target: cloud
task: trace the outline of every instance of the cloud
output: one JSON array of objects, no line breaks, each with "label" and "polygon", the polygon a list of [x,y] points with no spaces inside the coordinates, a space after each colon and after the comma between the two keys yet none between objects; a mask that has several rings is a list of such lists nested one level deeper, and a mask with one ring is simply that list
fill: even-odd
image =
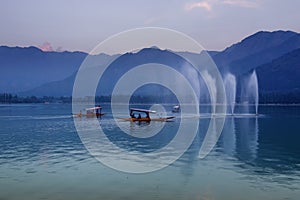
[{"label": "cloud", "polygon": [[210,3],[208,2],[210,1],[202,1],[200,2],[190,3],[185,5],[185,10],[189,11],[195,8],[203,8],[207,10],[207,11],[211,11],[212,9],[212,7]]},{"label": "cloud", "polygon": [[208,11],[212,11],[214,6],[226,6],[226,5],[239,7],[252,8],[258,7],[258,2],[254,0],[215,0],[202,0],[204,1],[189,3],[185,4],[185,7],[184,7],[186,11],[190,11],[196,8],[202,8]]},{"label": "cloud", "polygon": [[48,42],[47,42],[43,43],[44,44],[37,46],[43,51],[53,51],[53,49],[50,43]]}]

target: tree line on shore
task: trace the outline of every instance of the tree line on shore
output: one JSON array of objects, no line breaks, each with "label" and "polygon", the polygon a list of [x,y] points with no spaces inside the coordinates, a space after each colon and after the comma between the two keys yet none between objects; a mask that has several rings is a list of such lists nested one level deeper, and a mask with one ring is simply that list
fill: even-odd
[{"label": "tree line on shore", "polygon": [[[72,96],[60,96],[62,97],[46,96],[41,97],[35,96],[28,96],[24,97],[9,93],[0,93],[0,103],[3,104],[31,103],[72,103]],[[259,96],[259,104],[300,104],[300,92],[279,93],[277,92],[269,92],[267,93],[261,93]],[[173,95],[169,96],[144,96],[139,95],[130,97],[130,102],[135,103],[178,103],[177,99]],[[111,101],[111,96],[98,96],[94,97],[85,97],[78,100],[80,102],[90,102],[91,100],[95,100],[95,102],[103,102],[103,103]],[[240,103],[238,96],[237,98],[237,103]]]},{"label": "tree line on shore", "polygon": [[67,103],[72,102],[72,98],[70,97],[61,97],[45,96],[41,97],[33,96],[27,96],[25,97],[16,95],[9,93],[0,93],[0,103],[4,104],[8,104],[25,103]]}]

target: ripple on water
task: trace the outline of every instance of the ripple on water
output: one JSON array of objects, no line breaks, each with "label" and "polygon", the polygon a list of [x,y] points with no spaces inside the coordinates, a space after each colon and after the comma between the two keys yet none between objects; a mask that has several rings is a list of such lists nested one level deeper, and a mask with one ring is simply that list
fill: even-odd
[{"label": "ripple on water", "polygon": [[[72,118],[67,114],[71,112],[61,104],[51,108],[42,107],[38,105],[25,108],[21,106],[12,108],[18,111],[18,115],[8,114],[9,107],[0,108],[0,172],[0,194],[7,199],[20,199],[20,195],[24,195],[27,199],[52,198],[54,194],[59,194],[56,199],[72,199],[70,194],[64,191],[74,191],[79,198],[84,199],[84,194],[92,199],[99,199],[103,197],[118,199],[122,197],[130,199],[139,198],[159,198],[163,196],[172,199],[188,197],[192,194],[196,196],[216,198],[223,195],[225,190],[234,194],[242,191],[241,197],[248,199],[254,194],[257,199],[271,199],[276,196],[280,199],[298,199],[300,192],[300,161],[298,144],[299,138],[299,115],[291,108],[284,108],[285,114],[276,113],[276,108],[268,108],[268,112],[264,113],[264,107],[261,111],[263,115],[257,118],[257,124],[252,124],[253,118],[244,116],[235,118],[231,116],[231,123],[226,130],[233,141],[224,146],[226,138],[220,138],[218,143],[210,154],[203,159],[199,159],[198,155],[205,129],[201,123],[199,127],[199,133],[196,137],[196,141],[181,158],[170,166],[154,173],[135,175],[120,173],[105,167],[88,152],[77,133]],[[163,146],[173,138],[168,131],[156,138],[142,139],[137,139],[131,135],[121,134],[110,114],[97,122],[107,133],[107,137],[121,148],[131,153],[153,151]],[[103,148],[101,156],[123,160],[134,159],[135,162],[143,162],[142,157],[121,157],[116,150],[109,145],[100,141]],[[169,149],[160,154],[161,157],[171,157],[177,149]],[[82,119],[86,123],[85,130],[94,131],[92,120]],[[180,120],[175,119],[173,123],[167,124],[168,128],[175,130]],[[256,134],[251,132],[253,126],[258,126]],[[273,115],[275,111],[276,117],[280,116],[280,121],[274,120]],[[200,116],[199,120],[207,120],[208,116]],[[138,129],[139,125],[135,125],[130,128]],[[91,140],[86,142],[91,144],[95,141]],[[123,124],[129,127],[129,122]],[[288,112],[293,112],[292,117]],[[87,192],[94,195],[89,196]]]}]

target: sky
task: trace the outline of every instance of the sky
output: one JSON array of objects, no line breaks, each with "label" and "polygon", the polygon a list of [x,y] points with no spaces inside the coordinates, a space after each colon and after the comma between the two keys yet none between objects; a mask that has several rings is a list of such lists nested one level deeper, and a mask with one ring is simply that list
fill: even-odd
[{"label": "sky", "polygon": [[159,27],[173,29],[188,35],[194,39],[206,49],[211,50],[222,50],[227,47],[258,31],[292,30],[290,31],[300,32],[300,11],[300,0],[184,0],[118,0],[109,0],[105,1],[99,0],[10,0],[0,0],[0,45],[15,46],[36,46],[46,51],[80,51],[89,52],[99,43],[109,37],[120,32],[135,28],[150,27]]}]

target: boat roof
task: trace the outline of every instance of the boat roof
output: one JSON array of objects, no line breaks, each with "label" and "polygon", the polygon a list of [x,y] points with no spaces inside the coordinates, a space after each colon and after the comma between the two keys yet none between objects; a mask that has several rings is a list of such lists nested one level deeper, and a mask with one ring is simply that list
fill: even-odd
[{"label": "boat roof", "polygon": [[135,108],[130,108],[130,111],[142,112],[147,113],[156,113],[156,111],[143,109]]},{"label": "boat roof", "polygon": [[103,108],[100,106],[96,106],[98,107],[86,108],[86,110],[95,110]]}]

